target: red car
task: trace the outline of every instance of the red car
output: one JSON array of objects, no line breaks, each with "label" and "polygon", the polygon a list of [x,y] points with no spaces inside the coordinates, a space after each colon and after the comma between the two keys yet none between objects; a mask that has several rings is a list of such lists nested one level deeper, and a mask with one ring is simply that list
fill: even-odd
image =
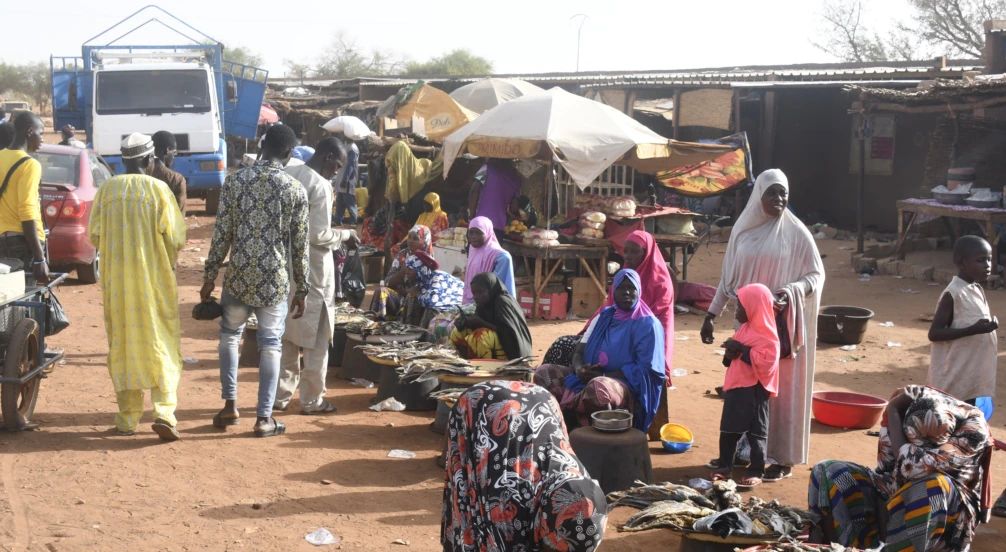
[{"label": "red car", "polygon": [[99,281],[98,255],[88,236],[88,227],[93,201],[98,187],[112,176],[95,151],[75,147],[45,144],[32,156],[42,164],[41,195],[41,208],[49,234],[48,239],[49,264],[51,268],[76,269],[77,279],[83,283],[93,284]]}]

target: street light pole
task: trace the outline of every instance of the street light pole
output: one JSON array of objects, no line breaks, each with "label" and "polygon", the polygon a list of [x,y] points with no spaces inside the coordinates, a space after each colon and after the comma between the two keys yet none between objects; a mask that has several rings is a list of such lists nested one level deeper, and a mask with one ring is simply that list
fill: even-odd
[{"label": "street light pole", "polygon": [[580,49],[582,28],[589,16],[585,14],[576,14],[570,18],[570,21],[578,17],[582,18],[578,27],[577,42],[577,51],[576,72],[579,72],[580,60]]}]

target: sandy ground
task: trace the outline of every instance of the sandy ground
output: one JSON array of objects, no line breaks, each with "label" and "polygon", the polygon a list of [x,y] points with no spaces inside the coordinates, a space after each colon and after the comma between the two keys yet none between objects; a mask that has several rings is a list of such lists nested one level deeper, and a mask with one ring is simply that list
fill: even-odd
[{"label": "sandy ground", "polygon": [[[433,464],[441,439],[427,429],[430,413],[375,413],[366,409],[374,393],[331,378],[329,395],[340,411],[331,417],[299,417],[297,402],[281,419],[289,426],[287,435],[268,439],[250,438],[258,376],[253,368],[240,370],[242,424],[224,433],[211,427],[210,418],[220,408],[215,323],[193,321],[189,314],[198,297],[200,259],[208,250],[212,219],[189,216],[191,242],[179,266],[184,355],[199,360],[186,366],[179,394],[180,443],[162,444],[149,429],[150,413],[134,438],[113,437],[114,394],[105,367],[106,348],[99,287],[68,283],[59,294],[74,324],[51,342],[67,350],[67,362],[44,381],[36,413],[38,431],[0,434],[0,547],[7,550],[311,550],[303,536],[322,526],[344,539],[334,550],[402,550],[391,542],[402,538],[416,551],[438,551],[443,472]],[[819,349],[816,388],[852,390],[886,396],[905,383],[924,383],[929,351],[922,314],[932,312],[940,287],[882,276],[861,283],[849,268],[849,242],[821,242],[828,273],[824,303],[860,305],[876,310],[878,321],[893,321],[894,328],[871,327],[856,362],[839,363],[850,354],[829,346]],[[693,450],[683,455],[668,455],[655,443],[651,448],[656,479],[678,482],[709,473],[702,465],[715,454],[720,403],[709,394],[725,374],[717,354],[699,341],[700,317],[683,315],[677,319],[676,366],[688,370],[670,394],[672,420],[690,427],[697,437]],[[814,423],[811,461],[840,457],[869,465],[875,461],[876,442],[863,431],[844,431]],[[611,514],[603,550],[677,549],[678,539],[666,530],[619,535],[613,527],[633,513],[622,508]],[[756,495],[805,506],[809,466],[799,466],[792,479],[758,488]],[[694,281],[717,283],[724,244],[697,253],[689,272]],[[541,356],[555,337],[577,332],[582,321],[534,324],[535,353]],[[997,520],[980,528],[973,551],[1002,549],[994,543],[1006,533],[1006,523]],[[993,465],[998,490],[1006,479],[1005,455],[997,454]],[[993,312],[1006,312],[1006,293],[990,292]],[[387,459],[393,447],[417,452],[414,460]],[[994,435],[1004,439],[1002,402],[992,422]],[[727,324],[721,324],[717,339],[728,337]],[[900,342],[901,348],[887,348],[888,341]],[[900,293],[910,288],[921,293]]]}]

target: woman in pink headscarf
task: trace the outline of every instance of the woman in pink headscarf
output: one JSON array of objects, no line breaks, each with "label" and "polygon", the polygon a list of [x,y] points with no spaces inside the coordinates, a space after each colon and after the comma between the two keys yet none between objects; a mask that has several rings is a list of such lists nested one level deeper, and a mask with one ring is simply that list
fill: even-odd
[{"label": "woman in pink headscarf", "polygon": [[[664,329],[665,369],[668,385],[670,385],[673,359],[674,329],[674,286],[666,263],[652,235],[644,231],[634,231],[627,237],[624,247],[624,268],[635,270],[644,286],[640,298],[652,312]],[[550,348],[544,359],[544,364],[556,364],[568,366],[576,345],[580,340],[579,336],[565,336],[558,339]],[[606,302],[594,315],[593,319],[606,308],[614,304],[615,289],[613,285]]]},{"label": "woman in pink headscarf", "polygon": [[490,272],[496,275],[511,296],[516,297],[515,282],[513,270],[513,263],[511,255],[501,247],[494,232],[493,224],[488,218],[480,216],[473,218],[469,225],[468,236],[469,248],[467,266],[465,276],[465,285],[463,303],[467,304],[474,302],[471,289],[471,281],[477,275],[484,272]]}]

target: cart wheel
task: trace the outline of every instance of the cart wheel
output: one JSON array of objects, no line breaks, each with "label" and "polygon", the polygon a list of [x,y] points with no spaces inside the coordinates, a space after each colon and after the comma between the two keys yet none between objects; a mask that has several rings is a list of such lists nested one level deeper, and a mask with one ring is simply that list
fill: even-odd
[{"label": "cart wheel", "polygon": [[[38,351],[38,324],[34,319],[26,318],[17,323],[13,331],[3,364],[3,377],[8,378],[18,378],[29,372],[39,364]],[[16,430],[26,428],[33,413],[39,393],[41,377],[36,377],[24,384],[11,383],[0,386],[0,408],[2,408],[3,422],[7,429]]]}]

